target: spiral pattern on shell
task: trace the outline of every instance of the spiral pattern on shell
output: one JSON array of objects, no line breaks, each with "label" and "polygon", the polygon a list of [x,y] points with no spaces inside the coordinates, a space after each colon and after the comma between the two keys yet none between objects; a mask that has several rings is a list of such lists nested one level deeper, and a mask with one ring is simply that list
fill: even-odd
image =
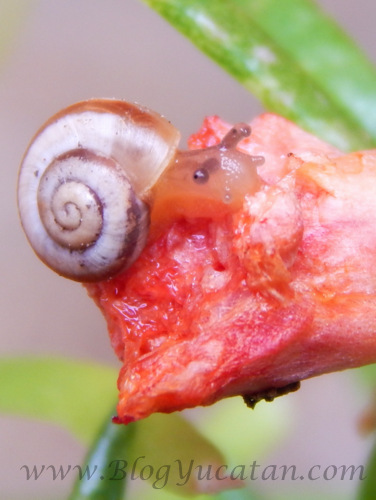
[{"label": "spiral pattern on shell", "polygon": [[148,234],[149,217],[148,192],[174,156],[179,134],[164,118],[144,108],[121,101],[101,99],[76,104],[54,116],[38,133],[26,153],[20,169],[18,192],[19,211],[24,230],[35,252],[50,267],[61,275],[79,281],[97,281],[111,277],[132,264],[144,247]]}]

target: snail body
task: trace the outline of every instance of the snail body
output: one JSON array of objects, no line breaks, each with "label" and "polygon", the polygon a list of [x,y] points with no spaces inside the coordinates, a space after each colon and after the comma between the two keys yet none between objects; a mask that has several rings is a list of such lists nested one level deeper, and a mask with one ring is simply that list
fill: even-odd
[{"label": "snail body", "polygon": [[131,265],[141,252],[148,238],[151,207],[170,191],[210,199],[219,199],[230,206],[243,194],[244,186],[251,192],[259,188],[260,183],[255,167],[263,162],[263,158],[246,155],[234,149],[238,142],[250,133],[249,126],[240,125],[231,130],[219,145],[199,151],[179,151],[177,147],[180,137],[179,131],[160,115],[143,107],[123,101],[108,99],[94,99],[75,104],[56,114],[38,131],[25,154],[21,165],[18,184],[18,206],[22,225],[32,247],[41,260],[61,275],[80,282],[98,281],[110,278]]},{"label": "snail body", "polygon": [[[237,144],[252,132],[248,125],[241,123],[234,126],[217,145],[202,149],[177,152],[173,166],[166,170],[154,189],[154,201],[152,214],[159,219],[167,220],[177,216],[206,217],[213,219],[235,211],[241,208],[246,194],[251,194],[260,189],[262,183],[255,167],[264,164],[264,158],[243,153],[236,149]],[[173,205],[173,213],[170,212]]]}]

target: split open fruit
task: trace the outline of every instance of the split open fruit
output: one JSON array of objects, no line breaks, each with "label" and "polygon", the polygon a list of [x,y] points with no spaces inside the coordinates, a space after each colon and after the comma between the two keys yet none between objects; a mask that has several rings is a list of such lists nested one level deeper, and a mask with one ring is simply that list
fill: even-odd
[{"label": "split open fruit", "polygon": [[[238,145],[241,151],[265,157],[265,163],[257,169],[263,184],[256,193],[246,195],[241,208],[233,213],[212,217],[209,205],[191,218],[175,214],[176,193],[171,193],[171,200],[151,214],[151,233],[145,249],[134,264],[115,278],[85,286],[106,317],[113,348],[123,364],[118,381],[120,397],[118,407],[119,421],[126,423],[143,418],[154,412],[169,412],[199,405],[208,405],[227,396],[243,395],[250,404],[261,397],[272,397],[308,377],[371,363],[376,359],[376,151],[360,152],[345,155],[279,116],[265,113],[251,122],[252,134]],[[216,117],[206,119],[200,132],[191,138],[190,147],[195,149],[218,143],[231,127]]]}]

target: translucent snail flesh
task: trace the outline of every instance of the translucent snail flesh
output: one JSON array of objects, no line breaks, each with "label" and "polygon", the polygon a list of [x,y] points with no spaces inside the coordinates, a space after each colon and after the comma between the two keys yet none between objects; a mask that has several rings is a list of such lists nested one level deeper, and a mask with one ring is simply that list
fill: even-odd
[{"label": "translucent snail flesh", "polygon": [[235,149],[239,141],[250,134],[249,126],[242,124],[235,126],[217,146],[198,151],[181,151],[177,150],[180,134],[163,116],[141,106],[113,99],[93,99],[75,104],[56,114],[38,131],[25,154],[20,169],[18,185],[18,206],[22,225],[32,247],[41,260],[62,276],[81,282],[98,281],[110,278],[131,265],[141,252],[147,240],[149,229],[150,209],[170,192],[181,193],[180,199],[186,196],[217,200],[232,209],[246,192],[253,192],[261,186],[255,167],[263,163],[263,157],[248,156]]}]

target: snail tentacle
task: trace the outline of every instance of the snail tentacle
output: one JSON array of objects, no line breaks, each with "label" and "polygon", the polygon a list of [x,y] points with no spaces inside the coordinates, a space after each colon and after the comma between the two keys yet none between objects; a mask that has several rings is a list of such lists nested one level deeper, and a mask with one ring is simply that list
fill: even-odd
[{"label": "snail tentacle", "polygon": [[255,193],[263,185],[256,168],[264,162],[263,157],[246,154],[237,149],[238,143],[252,133],[249,125],[242,123],[235,125],[216,146],[194,151],[177,151],[180,134],[166,119],[149,109],[123,101],[108,99],[93,99],[75,104],[56,114],[39,130],[26,152],[21,165],[18,186],[18,200],[21,223],[34,251],[45,263],[59,274],[71,279],[84,282],[108,279],[130,266],[142,252],[148,238],[150,213],[153,208],[152,217],[167,221],[177,217],[208,217],[211,208],[210,217],[216,217],[240,209],[246,195]]}]

